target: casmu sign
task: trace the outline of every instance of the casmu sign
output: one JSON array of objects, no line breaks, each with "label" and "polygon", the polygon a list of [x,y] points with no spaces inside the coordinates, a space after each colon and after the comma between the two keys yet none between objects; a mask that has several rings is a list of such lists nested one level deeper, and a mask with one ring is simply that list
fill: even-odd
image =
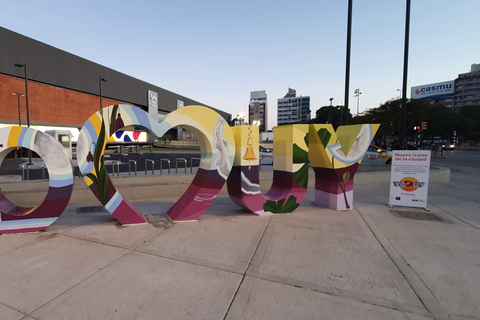
[{"label": "casmu sign", "polygon": [[454,95],[454,81],[447,81],[443,82],[413,87],[411,89],[411,99],[438,99],[443,98],[450,97]]},{"label": "casmu sign", "polygon": [[[272,187],[263,195],[260,190],[259,177],[258,127],[245,125],[231,128],[221,116],[211,109],[200,106],[190,106],[178,109],[169,114],[159,123],[142,109],[128,105],[113,105],[100,110],[89,118],[81,129],[77,145],[78,165],[89,188],[105,208],[123,225],[147,223],[144,216],[120,194],[109,178],[104,162],[104,152],[108,140],[118,130],[127,126],[142,127],[160,138],[171,128],[182,126],[194,133],[201,146],[202,156],[199,168],[191,184],[186,191],[167,213],[174,220],[197,220],[214,200],[226,181],[230,197],[234,202],[248,211],[259,215],[292,212],[299,206],[305,196],[308,180],[308,163],[312,165],[315,172],[315,203],[335,209],[350,209],[353,203],[353,177],[379,125],[373,124],[342,126],[335,132],[330,124],[296,125],[274,127],[274,170]],[[73,180],[72,163],[60,143],[47,134],[30,128],[17,126],[0,128],[0,164],[8,153],[16,147],[28,148],[38,153],[44,161],[49,171],[49,188],[45,200],[38,206],[27,208],[17,206],[9,201],[0,190],[0,233],[34,232],[46,228],[59,217],[67,205],[73,190]]]}]

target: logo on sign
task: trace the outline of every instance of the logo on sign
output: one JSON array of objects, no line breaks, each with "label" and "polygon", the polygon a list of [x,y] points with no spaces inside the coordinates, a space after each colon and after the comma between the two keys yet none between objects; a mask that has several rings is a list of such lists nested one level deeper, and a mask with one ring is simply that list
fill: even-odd
[{"label": "logo on sign", "polygon": [[400,187],[403,190],[407,192],[411,192],[423,187],[425,184],[425,182],[419,182],[416,178],[412,177],[406,177],[398,181],[393,181],[393,185],[396,187]]}]

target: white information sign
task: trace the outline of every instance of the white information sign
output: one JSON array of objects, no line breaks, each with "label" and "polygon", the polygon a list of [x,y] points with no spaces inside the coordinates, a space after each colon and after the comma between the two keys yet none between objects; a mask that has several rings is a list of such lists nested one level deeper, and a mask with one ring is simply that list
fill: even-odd
[{"label": "white information sign", "polygon": [[428,188],[430,161],[431,154],[429,150],[393,150],[390,188],[389,205],[416,207],[426,208],[427,204]]}]

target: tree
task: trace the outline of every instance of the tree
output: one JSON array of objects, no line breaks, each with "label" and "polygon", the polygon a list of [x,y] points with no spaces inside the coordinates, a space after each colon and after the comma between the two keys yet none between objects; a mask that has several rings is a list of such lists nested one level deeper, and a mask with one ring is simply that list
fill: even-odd
[{"label": "tree", "polygon": [[[317,110],[316,113],[316,117],[311,121],[314,123],[330,123],[335,129],[341,124],[342,114],[342,110],[343,106],[339,105],[335,106],[324,106]],[[351,120],[352,116],[349,112],[349,118]],[[349,124],[351,121],[349,120]]]},{"label": "tree", "polygon": [[480,106],[476,106],[472,105],[473,106],[466,106],[462,107],[459,111],[459,114],[468,118],[475,121],[475,124],[473,129],[469,130],[466,131],[463,135],[466,140],[480,140]]},{"label": "tree", "polygon": [[[447,107],[439,106],[434,106],[427,100],[408,100],[407,106],[406,137],[414,137],[418,132],[414,130],[414,126],[419,126],[421,122],[428,122],[428,127],[426,131],[421,133],[425,137],[440,137],[444,139],[448,139],[453,136],[453,132],[457,130],[457,135],[462,135],[475,127],[475,120],[469,118]],[[359,123],[380,123],[381,125],[377,133],[377,137],[388,135],[398,136],[400,132],[400,120],[402,115],[401,104],[401,98],[394,100],[390,100],[381,105],[377,108],[366,111],[364,115],[359,117]]]}]

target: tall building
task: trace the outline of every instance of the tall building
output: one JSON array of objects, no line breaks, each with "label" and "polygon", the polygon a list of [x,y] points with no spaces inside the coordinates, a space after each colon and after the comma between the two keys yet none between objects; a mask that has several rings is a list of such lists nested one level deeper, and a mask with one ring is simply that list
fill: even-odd
[{"label": "tall building", "polygon": [[268,110],[267,95],[265,90],[261,91],[257,91],[251,92],[250,96],[249,111],[249,124],[254,124],[259,125],[259,133],[267,132],[268,118]]},{"label": "tall building", "polygon": [[282,98],[278,99],[277,103],[277,125],[281,125],[299,123],[305,122],[310,120],[311,116],[310,103],[310,96],[304,96],[296,97],[296,90],[289,88],[288,93]]},{"label": "tall building", "polygon": [[475,105],[480,106],[480,64],[472,64],[470,73],[459,74],[458,78],[455,81],[455,86],[454,105],[455,109],[457,109],[467,105]]}]

